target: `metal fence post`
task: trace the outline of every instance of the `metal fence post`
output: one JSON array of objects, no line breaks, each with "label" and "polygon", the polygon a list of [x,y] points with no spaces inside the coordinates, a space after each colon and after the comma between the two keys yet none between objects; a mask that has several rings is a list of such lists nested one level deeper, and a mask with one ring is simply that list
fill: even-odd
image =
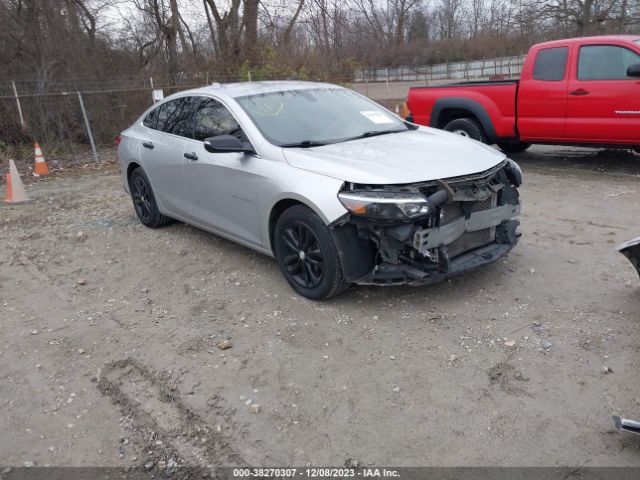
[{"label": "metal fence post", "polygon": [[22,128],[24,128],[25,124],[25,123],[21,106],[17,90],[15,83],[15,81],[12,81],[12,85],[17,105],[20,121]]},{"label": "metal fence post", "polygon": [[77,93],[79,101],[85,124],[86,129],[90,143],[94,158],[97,163],[99,160],[92,133],[82,97],[81,93],[78,91]]},{"label": "metal fence post", "polygon": [[389,69],[387,66],[386,71],[386,85],[387,95],[391,94],[390,93],[389,79],[390,73],[389,74]]}]

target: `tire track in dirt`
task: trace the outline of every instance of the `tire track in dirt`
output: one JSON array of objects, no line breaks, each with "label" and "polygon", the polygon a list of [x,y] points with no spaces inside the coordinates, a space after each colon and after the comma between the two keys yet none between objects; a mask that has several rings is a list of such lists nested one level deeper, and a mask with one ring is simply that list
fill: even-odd
[{"label": "tire track in dirt", "polygon": [[176,385],[172,382],[170,373],[157,373],[133,358],[110,362],[102,369],[97,382],[98,390],[120,408],[124,415],[133,419],[132,436],[147,452],[147,460],[142,461],[143,465],[150,462],[157,468],[160,461],[168,465],[171,459],[178,465],[193,467],[207,467],[225,465],[243,466],[247,465],[242,456],[231,446],[228,435],[224,432],[237,430],[237,426],[232,422],[233,409],[226,406],[220,398],[212,397],[207,403],[216,418],[216,425],[212,426],[207,420],[183,401]]}]

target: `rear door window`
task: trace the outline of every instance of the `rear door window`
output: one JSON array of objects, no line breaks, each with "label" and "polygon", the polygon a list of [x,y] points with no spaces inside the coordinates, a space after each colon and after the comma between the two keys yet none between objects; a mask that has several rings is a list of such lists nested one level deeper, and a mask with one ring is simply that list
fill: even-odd
[{"label": "rear door window", "polygon": [[202,98],[195,116],[194,140],[203,141],[208,138],[221,135],[233,135],[240,139],[244,140],[241,128],[237,121],[225,106],[216,100],[211,98]]},{"label": "rear door window", "polygon": [[612,45],[593,45],[580,47],[578,66],[578,80],[625,80],[631,78],[626,75],[628,66],[636,63],[640,63],[640,55],[626,48]]},{"label": "rear door window", "polygon": [[533,76],[534,80],[551,81],[559,81],[563,80],[567,62],[568,52],[568,47],[557,47],[540,50],[538,53],[535,60]]},{"label": "rear door window", "polygon": [[189,138],[193,138],[193,112],[196,101],[196,97],[184,97],[169,101],[161,105],[158,109],[157,129],[164,132]]}]

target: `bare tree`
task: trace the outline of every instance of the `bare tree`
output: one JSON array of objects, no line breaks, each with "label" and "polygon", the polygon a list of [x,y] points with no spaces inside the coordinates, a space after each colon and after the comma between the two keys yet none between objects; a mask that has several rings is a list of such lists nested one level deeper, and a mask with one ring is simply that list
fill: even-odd
[{"label": "bare tree", "polygon": [[355,10],[359,12],[372,30],[380,46],[387,46],[391,45],[398,46],[402,44],[406,41],[406,29],[408,20],[410,15],[413,10],[421,5],[421,0],[389,0],[382,6],[375,0],[352,0]]},{"label": "bare tree", "polygon": [[216,0],[205,0],[211,12],[216,25],[216,37],[217,57],[227,66],[241,63],[240,51],[241,33],[241,25],[239,12],[241,4],[241,0],[231,0],[227,10],[223,11]]},{"label": "bare tree", "polygon": [[243,12],[243,20],[245,32],[244,42],[246,59],[251,63],[255,63],[257,55],[258,45],[258,9],[260,0],[243,0],[244,7]]},{"label": "bare tree", "polygon": [[[42,89],[46,89],[52,79],[72,78],[80,72],[97,77],[117,75],[119,71],[167,73],[174,83],[194,70],[218,70],[228,76],[237,76],[242,68],[262,69],[263,76],[289,76],[294,72],[321,77],[346,75],[358,65],[396,65],[490,57],[525,52],[532,43],[548,39],[579,35],[640,32],[640,0],[0,0],[0,79],[27,77],[38,79]],[[123,20],[110,24],[114,15],[120,15]]]},{"label": "bare tree", "polygon": [[438,21],[440,35],[443,40],[452,40],[461,33],[461,17],[463,12],[462,7],[463,7],[462,0],[440,0],[440,3],[436,11],[436,17]]},{"label": "bare tree", "polygon": [[295,11],[289,22],[288,22],[283,34],[283,43],[286,47],[290,44],[291,38],[292,33],[298,19],[305,5],[305,0],[299,0]]},{"label": "bare tree", "polygon": [[628,23],[630,2],[623,0],[566,0],[552,1],[534,0],[531,4],[535,9],[540,17],[552,22],[559,26],[561,30],[570,32],[576,35],[596,34],[605,32],[610,26]]},{"label": "bare tree", "polygon": [[[180,36],[183,49],[185,44],[183,32],[181,31],[177,0],[134,0],[134,5],[143,16],[146,22],[151,22],[153,28],[149,35],[153,42],[159,42],[161,47],[166,51],[166,63],[168,72],[172,82],[176,83],[180,69],[178,50],[178,36]],[[142,43],[142,47],[149,45],[149,41]]]}]

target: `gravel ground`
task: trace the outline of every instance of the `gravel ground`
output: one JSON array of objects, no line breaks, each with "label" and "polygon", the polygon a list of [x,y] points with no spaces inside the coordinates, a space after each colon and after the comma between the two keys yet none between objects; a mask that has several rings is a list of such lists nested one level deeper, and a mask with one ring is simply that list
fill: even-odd
[{"label": "gravel ground", "polygon": [[0,207],[0,465],[143,465],[158,470],[180,465],[333,465],[456,466],[461,465],[640,466],[639,439],[614,431],[610,415],[640,416],[640,282],[632,265],[614,250],[616,245],[639,234],[640,157],[624,152],[537,147],[517,157],[524,169],[522,241],[504,261],[447,282],[418,288],[353,288],[328,302],[312,302],[295,295],[282,278],[273,260],[179,222],[155,231],[140,226],[113,167],[76,174],[69,172],[28,185],[31,203]]}]

